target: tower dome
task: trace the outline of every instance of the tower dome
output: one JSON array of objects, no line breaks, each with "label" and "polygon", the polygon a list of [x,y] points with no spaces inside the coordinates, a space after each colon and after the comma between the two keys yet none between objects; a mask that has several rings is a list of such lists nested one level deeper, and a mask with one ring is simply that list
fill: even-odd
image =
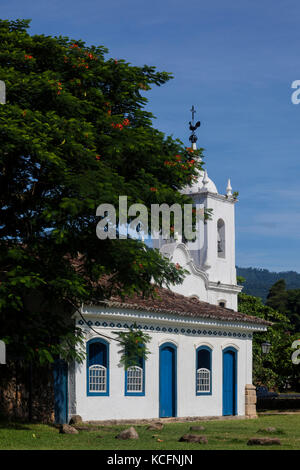
[{"label": "tower dome", "polygon": [[182,191],[183,194],[194,194],[207,191],[208,192],[217,194],[218,192],[217,188],[214,182],[209,178],[206,170],[204,171],[197,171],[198,175],[192,185],[185,187]]}]

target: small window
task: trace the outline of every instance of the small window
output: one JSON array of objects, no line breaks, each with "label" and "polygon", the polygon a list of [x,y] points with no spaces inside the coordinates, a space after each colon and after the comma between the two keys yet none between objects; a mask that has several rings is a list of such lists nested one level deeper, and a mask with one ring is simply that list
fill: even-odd
[{"label": "small window", "polygon": [[211,354],[212,352],[210,348],[206,346],[200,346],[196,351],[196,395],[209,395],[212,393],[211,374]]},{"label": "small window", "polygon": [[103,395],[109,395],[109,344],[104,340],[96,338],[91,340],[87,343],[87,395],[90,396],[94,395],[98,396]]},{"label": "small window", "polygon": [[210,392],[210,370],[203,368],[197,370],[197,393],[206,392]]},{"label": "small window", "polygon": [[137,366],[133,366],[128,368],[127,373],[127,393],[134,392],[138,393],[138,392],[142,393],[143,391],[143,369]]},{"label": "small window", "polygon": [[106,392],[106,375],[107,371],[105,367],[100,365],[94,365],[89,367],[89,392]]},{"label": "small window", "polygon": [[220,301],[219,304],[220,307],[225,308],[226,306],[226,302],[224,301]]},{"label": "small window", "polygon": [[145,362],[143,358],[139,357],[136,361],[136,365],[130,366],[125,372],[125,396],[145,396]]}]

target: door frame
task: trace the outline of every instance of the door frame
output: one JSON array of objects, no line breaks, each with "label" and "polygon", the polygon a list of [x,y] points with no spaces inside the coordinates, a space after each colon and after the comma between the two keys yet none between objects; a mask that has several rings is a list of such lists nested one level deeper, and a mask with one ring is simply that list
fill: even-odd
[{"label": "door frame", "polygon": [[159,348],[159,391],[158,416],[161,417],[161,391],[162,393],[161,386],[161,354],[162,350],[166,347],[170,347],[174,352],[174,378],[173,376],[174,382],[174,416],[171,417],[177,417],[177,346],[173,343],[167,341],[163,343],[162,343]]},{"label": "door frame", "polygon": [[235,347],[231,346],[229,346],[222,350],[222,415],[225,416],[229,416],[224,414],[224,355],[225,353],[230,351],[234,353],[234,385],[233,389],[234,397],[234,412],[233,416],[237,416],[238,402],[238,397],[237,392],[238,388],[237,386],[238,376],[237,372],[238,368],[237,369],[238,363],[238,351]]}]

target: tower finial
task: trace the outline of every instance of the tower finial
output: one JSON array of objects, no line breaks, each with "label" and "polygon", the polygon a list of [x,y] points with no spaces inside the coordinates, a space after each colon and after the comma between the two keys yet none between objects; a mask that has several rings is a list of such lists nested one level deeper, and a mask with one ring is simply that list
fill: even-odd
[{"label": "tower finial", "polygon": [[226,195],[228,196],[232,196],[232,189],[230,179],[228,179],[228,182],[226,190]]},{"label": "tower finial", "polygon": [[194,122],[194,116],[196,112],[196,111],[193,104],[191,111],[192,115],[192,121],[189,122],[189,128],[192,132],[192,133],[189,138],[189,139],[192,144],[192,148],[195,149],[196,149],[196,143],[198,139],[195,133],[196,129],[201,125],[200,121],[197,121],[195,125]]},{"label": "tower finial", "polygon": [[202,179],[203,185],[203,189],[206,190],[207,188],[208,183],[209,183],[207,170],[204,171],[203,181]]}]

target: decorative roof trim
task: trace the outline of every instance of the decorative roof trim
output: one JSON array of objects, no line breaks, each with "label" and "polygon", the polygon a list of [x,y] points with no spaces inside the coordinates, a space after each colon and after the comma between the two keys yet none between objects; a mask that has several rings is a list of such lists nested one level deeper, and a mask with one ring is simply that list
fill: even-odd
[{"label": "decorative roof trim", "polygon": [[193,193],[189,193],[188,196],[196,195],[205,196],[212,198],[212,199],[221,200],[228,203],[234,204],[239,201],[238,200],[237,198],[230,197],[226,197],[226,195],[219,194],[210,192],[205,190],[201,190]]},{"label": "decorative roof trim", "polygon": [[[150,321],[167,322],[171,323],[212,326],[216,327],[225,328],[243,329],[255,331],[267,331],[268,322],[260,324],[261,323],[233,320],[221,320],[218,318],[209,317],[204,315],[201,317],[191,317],[180,312],[172,311],[159,311],[156,309],[150,307],[146,310],[142,307],[124,303],[113,301],[102,301],[100,302],[106,310],[99,309],[99,306],[95,305],[83,305],[81,309],[81,315],[97,316],[102,315],[121,318],[128,317],[126,318],[144,319]],[[120,308],[126,310],[126,313],[119,310]]]}]

